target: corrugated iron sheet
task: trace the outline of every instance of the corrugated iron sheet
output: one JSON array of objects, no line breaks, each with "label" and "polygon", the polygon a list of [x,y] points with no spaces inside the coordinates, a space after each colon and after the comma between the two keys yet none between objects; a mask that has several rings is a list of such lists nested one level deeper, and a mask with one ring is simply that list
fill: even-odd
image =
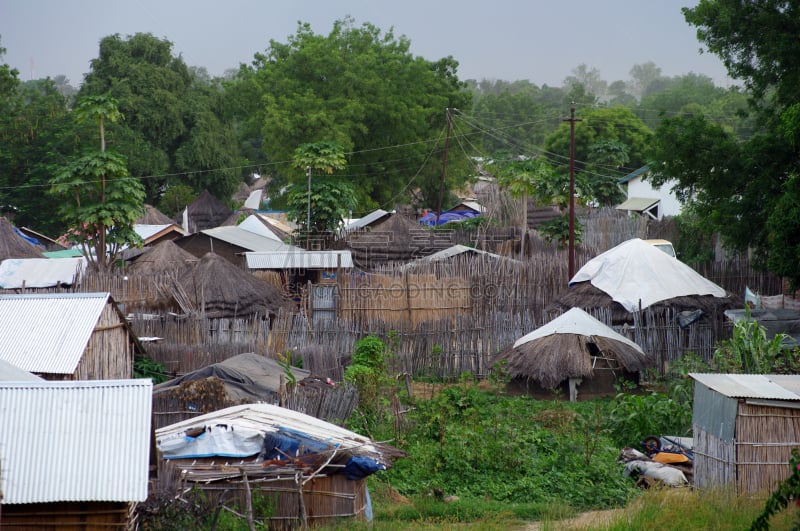
[{"label": "corrugated iron sheet", "polygon": [[206,235],[251,251],[267,252],[268,251],[283,251],[291,249],[299,250],[300,248],[288,245],[274,239],[259,235],[236,226],[224,226],[200,231]]},{"label": "corrugated iron sheet", "polygon": [[752,398],[776,400],[785,400],[800,401],[800,393],[794,392],[800,389],[800,375],[769,375],[747,374],[715,374],[691,373],[690,376],[710,389],[730,398]]},{"label": "corrugated iron sheet", "polygon": [[39,503],[66,501],[143,501],[147,498],[152,388],[150,379],[95,381],[0,383],[0,486],[4,504]]},{"label": "corrugated iron sheet", "polygon": [[353,221],[346,225],[345,230],[348,231],[353,231],[363,229],[375,222],[388,215],[390,213],[382,209],[378,209],[360,218]]},{"label": "corrugated iron sheet", "polygon": [[70,374],[74,373],[100,315],[109,298],[109,293],[61,293],[47,294],[0,295],[0,359],[29,372],[60,374]]},{"label": "corrugated iron sheet", "polygon": [[271,252],[251,252],[245,253],[248,269],[320,269],[353,268],[352,256],[350,251],[301,251]]},{"label": "corrugated iron sheet", "polygon": [[0,264],[0,288],[6,289],[31,288],[43,288],[56,286],[60,284],[72,284],[79,280],[86,268],[86,259],[82,257],[73,257],[71,258],[38,258],[18,259],[14,258],[3,260]]}]

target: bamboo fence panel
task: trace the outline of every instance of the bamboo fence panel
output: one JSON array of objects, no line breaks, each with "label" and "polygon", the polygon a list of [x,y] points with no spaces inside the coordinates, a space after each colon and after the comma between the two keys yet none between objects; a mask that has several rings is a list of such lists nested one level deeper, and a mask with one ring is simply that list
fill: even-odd
[{"label": "bamboo fence panel", "polygon": [[748,404],[744,401],[740,401],[737,415],[735,432],[736,482],[737,494],[756,494],[774,490],[778,484],[790,476],[792,472],[788,466],[793,448],[797,448],[800,440],[800,410],[788,407]]}]

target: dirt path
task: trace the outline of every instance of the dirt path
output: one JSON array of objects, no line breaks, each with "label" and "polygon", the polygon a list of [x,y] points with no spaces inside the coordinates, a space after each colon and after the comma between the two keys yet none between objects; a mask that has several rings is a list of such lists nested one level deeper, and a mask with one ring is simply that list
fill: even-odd
[{"label": "dirt path", "polygon": [[523,531],[539,531],[544,528],[550,529],[567,530],[579,530],[594,529],[600,526],[607,525],[623,512],[625,509],[614,509],[610,510],[592,511],[583,513],[576,517],[549,523],[545,525],[540,522],[533,522],[525,527]]}]

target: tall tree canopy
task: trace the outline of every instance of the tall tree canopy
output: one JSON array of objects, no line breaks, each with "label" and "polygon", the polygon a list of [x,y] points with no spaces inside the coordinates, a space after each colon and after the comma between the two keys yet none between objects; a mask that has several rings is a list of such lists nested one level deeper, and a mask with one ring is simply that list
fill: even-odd
[{"label": "tall tree canopy", "polygon": [[760,128],[750,133],[745,141],[737,142],[732,133],[708,122],[700,112],[686,113],[664,121],[657,131],[652,157],[653,167],[662,169],[661,181],[674,176],[683,195],[700,206],[697,210],[702,222],[718,231],[729,246],[737,249],[754,248],[765,266],[789,279],[795,287],[800,285],[800,242],[786,235],[800,233],[800,218],[796,209],[786,207],[797,197],[800,184],[795,176],[800,172],[800,98],[797,91],[800,74],[800,7],[795,1],[777,0],[746,2],[735,0],[700,0],[696,7],[682,9],[687,22],[697,27],[697,38],[722,59],[732,77],[742,80],[751,93],[751,106],[758,112]]},{"label": "tall tree canopy", "polygon": [[[294,151],[299,145],[327,139],[343,146],[348,160],[348,170],[338,177],[349,182],[358,193],[361,209],[407,202],[409,191],[419,190],[426,202],[441,176],[441,157],[447,108],[468,108],[471,99],[456,75],[457,63],[450,57],[432,62],[409,53],[410,41],[404,37],[396,38],[391,31],[384,33],[368,22],[357,28],[351,18],[336,21],[328,36],[315,34],[309,24],[299,24],[296,34],[283,43],[272,40],[264,53],[257,54],[251,66],[242,68],[232,88],[258,97],[259,106],[242,109],[250,111],[258,127],[244,125],[242,129],[251,135],[258,129],[262,138],[249,141],[251,145],[260,144],[271,165],[271,174],[291,180],[300,180],[305,172],[291,165]],[[460,153],[452,152],[447,167],[458,169]],[[461,177],[465,172],[451,171],[449,175]]]},{"label": "tall tree canopy", "polygon": [[98,58],[91,60],[91,70],[86,76],[78,96],[109,94],[119,101],[119,110],[127,119],[112,129],[116,151],[128,157],[130,174],[144,178],[148,201],[155,203],[165,187],[176,184],[188,184],[197,191],[206,189],[223,200],[229,198],[242,178],[242,161],[232,122],[226,119],[222,92],[202,71],[188,68],[182,58],[172,55],[172,42],[144,33],[139,33],[124,38],[117,34],[101,39]]}]

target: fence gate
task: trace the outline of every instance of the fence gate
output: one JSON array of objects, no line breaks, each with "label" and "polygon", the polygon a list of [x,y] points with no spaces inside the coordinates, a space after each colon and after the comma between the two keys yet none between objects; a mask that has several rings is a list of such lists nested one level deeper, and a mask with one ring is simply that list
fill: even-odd
[{"label": "fence gate", "polygon": [[319,325],[328,322],[334,321],[336,317],[338,303],[337,284],[313,284],[311,287],[311,302],[309,306],[311,322],[314,329]]}]

